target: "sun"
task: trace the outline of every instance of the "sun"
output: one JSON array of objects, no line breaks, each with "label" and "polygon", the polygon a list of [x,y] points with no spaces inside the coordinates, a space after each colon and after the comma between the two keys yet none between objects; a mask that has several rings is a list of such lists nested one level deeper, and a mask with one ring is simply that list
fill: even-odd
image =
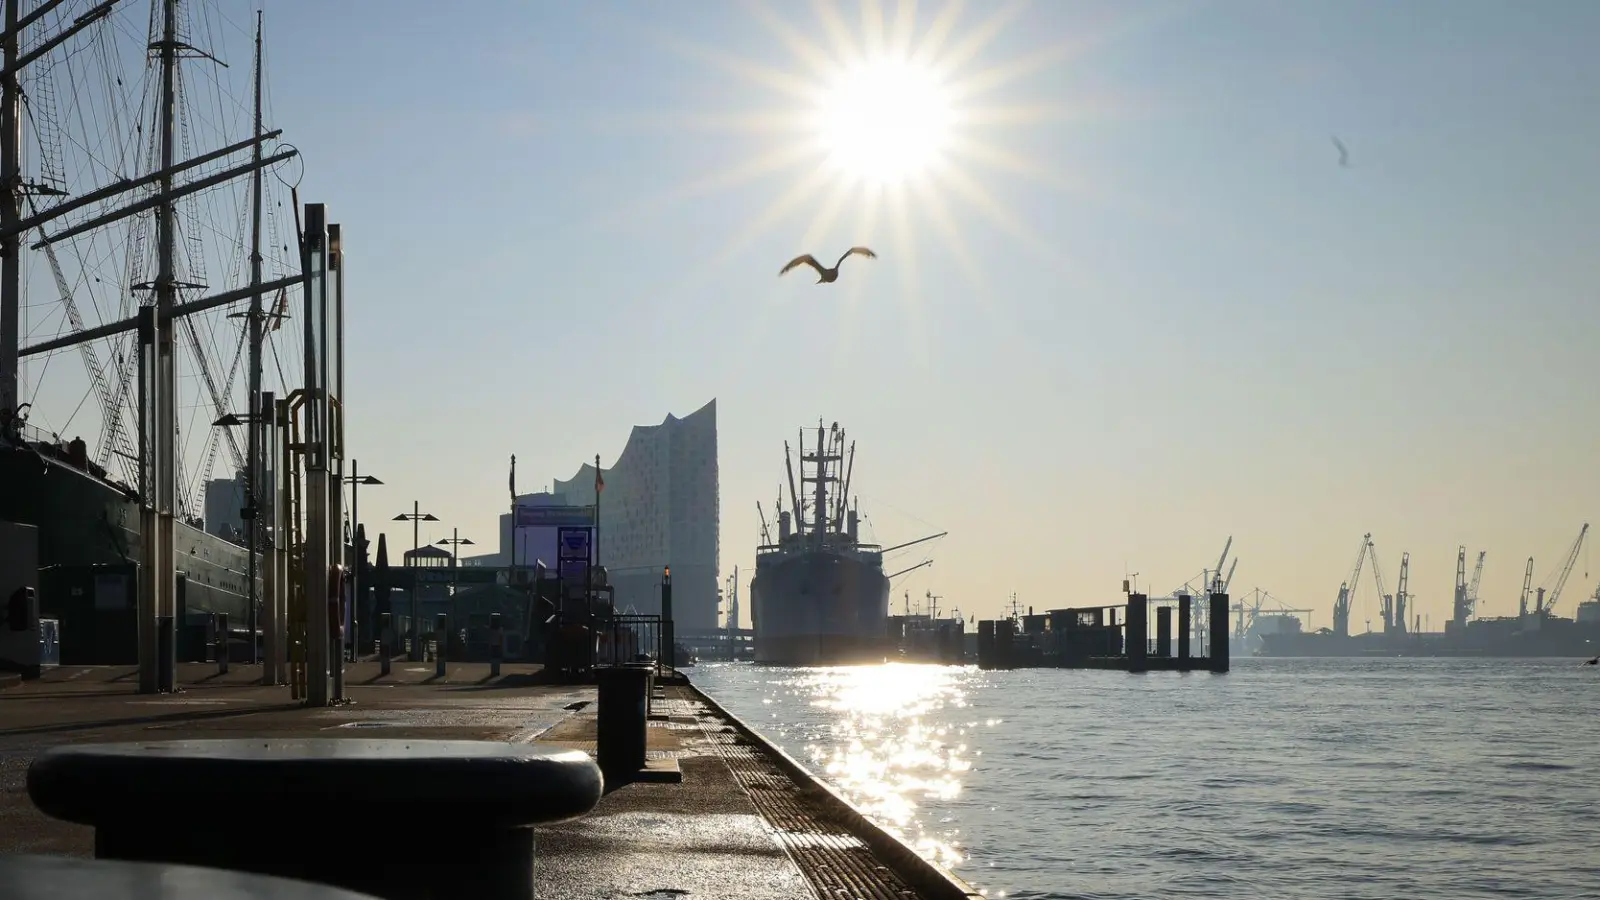
[{"label": "sun", "polygon": [[942,157],[950,138],[954,116],[948,93],[933,69],[904,60],[882,59],[853,65],[840,73],[820,96],[817,111],[818,138],[830,164],[848,176],[879,184],[893,184],[923,172]]}]

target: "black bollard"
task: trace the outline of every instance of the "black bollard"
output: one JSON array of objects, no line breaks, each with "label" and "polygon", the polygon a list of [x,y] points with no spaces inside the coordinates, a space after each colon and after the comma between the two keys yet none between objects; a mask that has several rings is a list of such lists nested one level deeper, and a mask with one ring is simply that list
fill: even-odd
[{"label": "black bollard", "polygon": [[626,665],[598,667],[594,670],[598,688],[597,737],[597,760],[607,783],[620,784],[631,780],[645,767],[648,726],[648,708],[651,685],[651,669],[647,666]]},{"label": "black bollard", "polygon": [[435,625],[435,649],[436,677],[442,678],[446,677],[446,666],[448,635],[448,614],[439,612],[436,616]]},{"label": "black bollard", "polygon": [[499,677],[501,673],[501,666],[503,650],[504,635],[501,614],[497,612],[490,614],[489,631],[490,657],[490,677]]},{"label": "black bollard", "polygon": [[157,618],[157,687],[159,691],[169,693],[176,691],[175,672],[175,618],[170,616],[162,616]]},{"label": "black bollard", "polygon": [[215,618],[216,624],[216,657],[218,668],[218,674],[227,674],[229,670],[229,619],[227,613],[218,613]]},{"label": "black bollard", "polygon": [[392,638],[391,613],[385,612],[379,615],[379,641],[380,675],[387,678],[391,672],[391,656],[393,655]]}]

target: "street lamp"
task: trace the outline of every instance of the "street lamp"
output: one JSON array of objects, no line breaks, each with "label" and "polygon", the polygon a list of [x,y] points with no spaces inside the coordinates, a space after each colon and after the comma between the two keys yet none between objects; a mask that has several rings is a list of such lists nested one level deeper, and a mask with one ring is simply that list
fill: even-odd
[{"label": "street lamp", "polygon": [[352,599],[351,623],[348,652],[341,648],[351,662],[355,661],[357,645],[356,633],[359,620],[359,606],[361,598],[359,575],[361,567],[361,548],[355,544],[359,531],[358,496],[359,486],[365,485],[372,486],[381,485],[385,483],[371,475],[359,476],[358,461],[351,459],[351,474],[342,479],[343,483],[350,485],[352,490],[351,505],[351,545],[354,549],[355,560],[351,568]]},{"label": "street lamp", "polygon": [[[256,424],[265,418],[261,413],[226,413],[212,423],[214,427],[236,427],[247,423],[251,424],[248,443],[250,451],[245,471],[246,481],[244,504],[240,512],[247,525],[247,605],[251,660],[253,665],[260,662],[257,644],[258,617],[257,558],[259,547],[258,513],[256,497],[258,487],[259,449]],[[226,636],[222,636],[226,647]]]},{"label": "street lamp", "polygon": [[420,502],[415,500],[412,514],[400,514],[394,517],[393,521],[412,521],[414,528],[414,537],[411,561],[410,616],[410,631],[411,647],[407,657],[411,661],[421,661],[420,620],[420,604],[417,590],[418,578],[415,569],[417,562],[417,551],[420,545],[419,522],[424,521],[436,522],[440,520],[431,513],[424,514],[420,512]]},{"label": "street lamp", "polygon": [[452,570],[452,604],[455,596],[459,592],[459,546],[475,544],[470,538],[460,538],[457,528],[452,527],[452,538],[441,539],[436,543],[440,545],[452,546],[451,566]]}]

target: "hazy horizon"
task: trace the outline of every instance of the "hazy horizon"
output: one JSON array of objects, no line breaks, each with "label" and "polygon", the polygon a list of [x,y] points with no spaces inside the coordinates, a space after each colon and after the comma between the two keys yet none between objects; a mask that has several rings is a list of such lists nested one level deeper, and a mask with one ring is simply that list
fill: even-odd
[{"label": "hazy horizon", "polygon": [[[1580,404],[1594,393],[1600,256],[1592,252],[1600,190],[1593,166],[1600,60],[1587,46],[1600,30],[1600,6],[1576,1],[1515,5],[1484,0],[967,4],[941,26],[945,3],[917,3],[908,31],[894,25],[901,3],[531,4],[494,0],[453,16],[419,0],[269,6],[265,18],[274,119],[304,156],[300,202],[326,202],[348,253],[348,454],[387,484],[362,491],[363,522],[406,550],[411,527],[385,521],[421,502],[425,542],[459,533],[493,549],[513,452],[520,490],[534,491],[595,458],[611,466],[632,428],[718,400],[722,574],[753,569],[758,500],[769,506],[783,477],[783,442],[808,423],[838,421],[858,442],[854,480],[874,538],[887,544],[946,529],[931,566],[894,585],[981,617],[998,615],[1012,593],[1035,609],[1115,601],[1125,573],[1162,594],[1212,566],[1230,534],[1239,563],[1232,594],[1264,589],[1325,627],[1362,535],[1371,531],[1390,593],[1410,550],[1412,608],[1438,629],[1450,610],[1457,546],[1488,551],[1478,614],[1514,614],[1527,556],[1545,586],[1597,504],[1600,425]],[[905,160],[829,162],[812,105],[863,45],[895,48],[899,33],[932,61],[949,121],[941,155],[887,186],[843,178]],[[873,247],[878,260],[849,259],[837,285],[778,268],[801,252],[830,262],[852,244]],[[1585,550],[1556,610],[1565,616],[1596,588]],[[1353,631],[1377,616],[1369,565],[1352,614]],[[246,27],[258,3],[222,3]],[[44,396],[70,413],[78,392]],[[854,127],[881,127],[881,108]]]}]

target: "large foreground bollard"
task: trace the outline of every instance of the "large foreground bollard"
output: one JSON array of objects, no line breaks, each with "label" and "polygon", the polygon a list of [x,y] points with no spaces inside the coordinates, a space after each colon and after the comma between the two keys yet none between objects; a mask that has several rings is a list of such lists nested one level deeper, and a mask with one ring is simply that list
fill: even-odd
[{"label": "large foreground bollard", "polygon": [[241,872],[187,866],[27,855],[0,855],[0,884],[7,886],[3,896],[21,898],[67,897],[112,900],[213,900],[224,897],[247,900],[374,900],[372,895],[356,893],[326,885]]},{"label": "large foreground bollard", "polygon": [[[28,792],[40,810],[53,817],[94,827],[96,858],[204,866],[314,881],[364,892],[385,900],[430,900],[456,896],[478,900],[533,900],[534,825],[578,818],[594,807],[602,791],[601,772],[584,752],[537,749],[525,744],[473,741],[256,738],[57,746],[39,755],[28,770]],[[426,840],[413,851],[396,853],[392,829],[365,827],[329,810],[355,809],[376,822],[408,822],[426,830]],[[214,803],[229,812],[221,818],[193,812]]]},{"label": "large foreground bollard", "polygon": [[632,779],[645,767],[652,668],[648,666],[626,665],[595,668],[598,689],[597,754],[599,765],[608,783],[621,783]]}]

